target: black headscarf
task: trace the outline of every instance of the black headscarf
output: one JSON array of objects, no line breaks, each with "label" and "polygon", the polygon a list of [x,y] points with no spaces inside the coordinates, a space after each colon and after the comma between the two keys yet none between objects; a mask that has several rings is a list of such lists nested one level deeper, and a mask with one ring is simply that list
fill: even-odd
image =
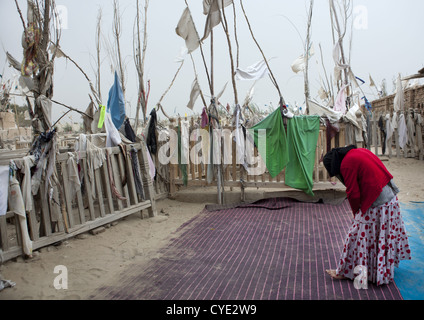
[{"label": "black headscarf", "polygon": [[335,148],[326,154],[323,160],[324,165],[330,175],[330,177],[336,177],[341,180],[344,184],[344,181],[340,171],[341,164],[343,160],[347,153],[353,149],[356,149],[357,147],[353,145],[349,146],[340,148]]}]

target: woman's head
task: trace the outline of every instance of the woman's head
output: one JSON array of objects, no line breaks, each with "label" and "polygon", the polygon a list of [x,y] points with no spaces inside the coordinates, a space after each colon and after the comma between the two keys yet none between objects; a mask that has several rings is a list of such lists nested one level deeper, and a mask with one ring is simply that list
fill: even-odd
[{"label": "woman's head", "polygon": [[323,160],[324,165],[330,176],[331,177],[336,177],[343,182],[343,178],[340,171],[341,164],[343,160],[347,153],[353,149],[354,149],[358,148],[357,147],[352,145],[350,146],[339,148],[335,148],[326,154]]}]

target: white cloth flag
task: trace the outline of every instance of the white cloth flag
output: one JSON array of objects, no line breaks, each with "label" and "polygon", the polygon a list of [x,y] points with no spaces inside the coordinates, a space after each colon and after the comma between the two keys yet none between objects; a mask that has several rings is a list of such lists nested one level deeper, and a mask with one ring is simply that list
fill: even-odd
[{"label": "white cloth flag", "polygon": [[328,95],[324,88],[321,86],[318,92],[318,94],[321,100],[324,100],[328,98]]},{"label": "white cloth flag", "polygon": [[253,97],[254,93],[255,86],[256,82],[255,82],[253,86],[251,88],[247,94],[243,105],[245,106],[249,105]]},{"label": "white cloth flag", "polygon": [[[298,73],[305,70],[306,66],[306,62],[307,60],[304,54],[299,57],[292,63],[291,67],[294,73]],[[312,45],[311,48],[309,50],[308,57],[308,61],[315,53],[314,48]]]},{"label": "white cloth flag", "polygon": [[8,197],[9,209],[18,215],[19,224],[20,224],[22,243],[23,250],[26,255],[32,255],[33,244],[30,238],[28,230],[28,225],[27,223],[25,206],[21,190],[19,183],[15,177],[10,177],[9,192]]},{"label": "white cloth flag", "polygon": [[149,172],[151,179],[151,181],[155,181],[154,180],[156,173],[156,168],[149,150],[147,146],[146,147],[146,151],[149,167]]},{"label": "white cloth flag", "polygon": [[415,122],[411,114],[412,113],[408,113],[406,123],[407,127],[408,139],[408,144],[411,146],[415,146],[415,141],[416,131]]},{"label": "white cloth flag", "polygon": [[216,97],[216,100],[219,100],[225,91],[227,86],[228,82],[227,82],[222,89],[218,94]]},{"label": "white cloth flag", "polygon": [[392,138],[394,131],[394,129],[390,118],[390,114],[387,114],[385,118],[386,120],[386,139],[388,143],[388,144],[386,145],[391,146],[391,144],[389,144],[391,138]]},{"label": "white cloth flag", "polygon": [[340,70],[343,70],[349,67],[349,65],[347,64],[343,64],[341,61],[341,41],[343,40],[341,40],[336,43],[334,48],[333,51],[333,57],[336,68]]},{"label": "white cloth flag", "polygon": [[189,164],[189,159],[190,149],[189,145],[190,141],[189,127],[190,125],[188,120],[182,120],[181,123],[181,163],[184,164]]},{"label": "white cloth flag", "polygon": [[392,118],[392,125],[393,129],[397,129],[398,127],[398,117],[396,112],[394,112]]},{"label": "white cloth flag", "polygon": [[341,54],[341,41],[343,40],[339,40],[335,45],[334,49],[333,50],[333,59],[335,64],[334,73],[335,81],[340,80],[342,70],[349,68],[349,65],[348,64],[344,64],[342,63]]},{"label": "white cloth flag", "polygon": [[[204,15],[208,15],[210,11],[211,3],[215,1],[213,0],[204,0],[203,3],[203,11]],[[213,8],[213,10],[223,9],[222,8],[222,0],[217,0],[218,4],[218,6]],[[233,3],[233,0],[224,0],[224,8]]]},{"label": "white cloth flag", "polygon": [[243,70],[238,68],[237,67],[236,74],[236,80],[258,80],[264,77],[269,74],[269,70],[266,63],[265,64],[265,60],[262,60],[247,68]]},{"label": "white cloth flag", "polygon": [[210,4],[208,13],[205,26],[204,35],[200,41],[204,41],[210,34],[213,28],[221,23],[221,13],[219,9],[218,0],[212,0],[211,4]]},{"label": "white cloth flag", "polygon": [[345,91],[347,87],[345,84],[340,90],[340,91],[337,96],[334,107],[334,110],[343,114],[346,112],[346,93]]},{"label": "white cloth flag", "polygon": [[181,47],[181,48],[179,56],[176,57],[174,61],[176,63],[183,63],[188,53],[188,50],[186,46],[185,46]]},{"label": "white cloth flag", "polygon": [[200,87],[198,83],[197,78],[193,81],[192,88],[190,96],[190,100],[187,106],[189,109],[193,110],[195,102],[200,94]]},{"label": "white cloth flag", "polygon": [[112,121],[110,114],[106,111],[105,118],[105,126],[107,138],[106,141],[106,147],[114,147],[122,143],[122,140],[118,131]]},{"label": "white cloth flag", "polygon": [[396,95],[394,99],[394,111],[396,112],[403,111],[404,109],[404,93],[402,85],[401,76],[399,75],[397,80],[396,91]]},{"label": "white cloth flag", "polygon": [[342,116],[342,113],[338,112],[337,112],[333,109],[323,106],[314,101],[308,99],[309,103],[309,114],[312,115],[317,115],[321,117],[327,117],[332,122],[336,122],[340,120]]},{"label": "white cloth flag", "polygon": [[242,115],[241,112],[240,107],[241,106],[237,105],[236,110],[235,125],[236,129],[235,130],[235,134],[234,138],[236,143],[236,163],[244,165],[245,161],[244,162],[245,152],[245,141],[241,125],[241,119]]},{"label": "white cloth flag", "polygon": [[44,114],[45,119],[50,128],[52,124],[51,118],[52,120],[52,101],[45,96],[44,95],[40,95],[37,99],[37,101],[41,107],[42,110]]},{"label": "white cloth flag", "polygon": [[200,44],[198,35],[193,21],[191,15],[189,8],[187,7],[184,11],[175,30],[177,34],[185,40],[185,43],[189,53],[193,52],[198,48]]},{"label": "white cloth flag", "polygon": [[400,148],[403,149],[404,149],[406,145],[408,140],[408,136],[406,123],[404,114],[401,114],[399,117],[398,126],[399,144]]},{"label": "white cloth flag", "polygon": [[372,75],[369,75],[370,83],[370,85],[368,86],[373,87],[377,87],[375,84],[375,83],[372,77],[370,76]]},{"label": "white cloth flag", "polygon": [[293,72],[297,74],[298,73],[305,70],[306,64],[306,60],[304,56],[305,55],[302,55],[296,59],[292,64],[291,67]]}]

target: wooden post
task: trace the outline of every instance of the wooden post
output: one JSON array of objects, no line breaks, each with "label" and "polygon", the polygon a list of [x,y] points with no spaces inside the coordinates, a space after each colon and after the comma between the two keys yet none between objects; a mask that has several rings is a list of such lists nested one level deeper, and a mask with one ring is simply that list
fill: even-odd
[{"label": "wooden post", "polygon": [[422,133],[422,129],[421,124],[418,118],[420,115],[418,114],[418,110],[416,110],[417,114],[416,115],[416,132],[418,151],[418,157],[421,162],[423,159],[423,144]]},{"label": "wooden post", "polygon": [[[111,150],[110,157],[110,163],[112,170],[112,177],[114,181],[116,189],[119,193],[121,195],[124,197],[122,184],[120,171],[116,157],[116,156],[120,156],[114,154]],[[123,200],[117,198],[118,210],[119,211],[120,211],[124,208],[123,201]]]},{"label": "wooden post", "polygon": [[399,138],[398,129],[397,127],[394,131],[396,146],[397,159],[401,157],[400,153]]},{"label": "wooden post", "polygon": [[372,127],[373,141],[375,153],[375,155],[378,155],[378,144],[377,129],[377,125],[376,116],[375,112],[373,112],[372,121]]},{"label": "wooden post", "polygon": [[[414,136],[412,143],[413,141],[411,148],[411,157],[414,158],[415,158],[415,145],[417,144],[417,140]],[[415,120],[413,116],[413,111],[411,108],[408,113],[408,117],[411,117],[411,120],[414,121],[414,125],[415,124]],[[412,89],[411,92],[413,91]],[[414,126],[415,129],[415,125]],[[408,122],[408,119],[407,120]]]},{"label": "wooden post", "polygon": [[[135,185],[135,178],[134,178],[132,161],[131,160],[132,154],[126,150],[125,149],[126,155],[125,164],[124,164],[126,169],[128,173],[127,180],[127,184],[132,201],[132,204],[136,205],[139,201],[138,200],[138,196]],[[129,205],[131,205],[131,201],[130,200]]]},{"label": "wooden post", "polygon": [[7,230],[6,215],[2,215],[4,216],[0,216],[0,248],[1,248],[3,252],[5,252],[9,250],[9,243],[8,241]]},{"label": "wooden post", "polygon": [[[100,217],[105,217],[106,213],[105,212],[105,207],[104,203],[103,192],[101,184],[101,178],[100,169],[96,169],[94,173],[95,177],[95,183],[96,187],[97,199],[99,204],[100,212]],[[104,166],[106,165],[104,162]]]},{"label": "wooden post", "polygon": [[[175,197],[176,191],[176,186],[174,180],[175,182],[176,174],[176,164],[175,166],[172,162],[172,159],[169,160],[171,160],[169,163],[169,194],[170,198],[171,198]],[[175,128],[171,122],[170,128],[170,132],[175,132]]]},{"label": "wooden post", "polygon": [[[103,167],[103,174],[105,182],[104,186],[106,190],[106,193],[107,201],[109,209],[109,214],[114,214],[115,212],[114,206],[110,184],[109,174],[108,170],[108,166],[107,161],[110,161],[110,159],[107,159],[103,164],[102,169]],[[107,149],[106,150],[106,157],[109,157]]]},{"label": "wooden post", "polygon": [[63,160],[65,161],[61,161],[61,165],[64,191],[65,196],[64,199],[66,203],[66,207],[68,215],[69,225],[70,229],[74,227],[74,219],[72,205],[72,200],[70,195],[69,184],[65,182],[69,181],[67,168],[66,163],[67,158]]},{"label": "wooden post", "polygon": [[[149,164],[147,158],[147,148],[143,141],[140,145],[140,150],[138,154],[141,158],[139,158],[140,167],[140,171],[143,177],[143,182],[146,199],[151,201],[151,205],[148,209],[149,217],[153,217],[157,216],[157,211],[156,207],[155,196],[152,179],[150,175]],[[172,185],[172,180],[171,183]]]}]

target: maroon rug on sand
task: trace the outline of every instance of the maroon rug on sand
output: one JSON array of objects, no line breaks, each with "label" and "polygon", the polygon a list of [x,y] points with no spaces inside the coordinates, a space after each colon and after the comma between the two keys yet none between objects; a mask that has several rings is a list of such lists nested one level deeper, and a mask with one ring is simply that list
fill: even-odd
[{"label": "maroon rug on sand", "polygon": [[351,222],[352,214],[347,200],[338,206],[319,203],[305,203],[287,198],[276,198],[227,209],[212,211],[206,209],[195,218],[181,227],[157,258],[146,267],[134,264],[118,277],[116,284],[101,288],[90,297],[94,299],[169,300],[402,300],[400,293],[395,283],[380,287],[370,284],[367,290],[356,290],[353,281],[334,281],[326,274],[325,269],[335,269],[346,234]]}]

